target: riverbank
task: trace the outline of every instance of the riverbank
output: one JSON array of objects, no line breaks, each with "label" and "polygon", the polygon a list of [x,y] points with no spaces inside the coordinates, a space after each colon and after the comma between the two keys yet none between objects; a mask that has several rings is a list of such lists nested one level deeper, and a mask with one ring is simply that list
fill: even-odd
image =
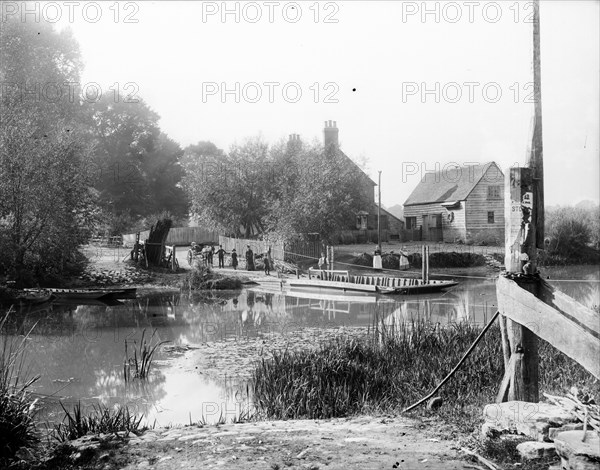
[{"label": "riverbank", "polygon": [[83,468],[83,461],[88,460],[86,468],[135,470],[149,468],[160,470],[170,470],[174,468],[199,469],[227,468],[233,470],[261,469],[270,470],[310,470],[329,469],[334,470],[363,469],[414,469],[465,470],[474,468],[472,458],[459,451],[460,443],[445,438],[447,429],[433,418],[420,420],[387,416],[362,416],[345,419],[270,421],[214,426],[195,426],[150,430],[139,437],[133,436],[121,441],[112,440],[91,442],[84,440],[71,443],[64,451],[65,459],[60,463]]}]

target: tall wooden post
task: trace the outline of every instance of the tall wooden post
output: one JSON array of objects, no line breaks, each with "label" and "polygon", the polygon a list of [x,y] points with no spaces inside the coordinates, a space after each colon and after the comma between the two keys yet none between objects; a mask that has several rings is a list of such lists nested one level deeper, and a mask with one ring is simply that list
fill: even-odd
[{"label": "tall wooden post", "polygon": [[[505,265],[508,277],[512,277],[520,287],[540,297],[540,279],[537,274],[537,248],[544,249],[544,206],[541,93],[539,0],[534,0],[533,35],[534,103],[534,124],[530,157],[527,168],[511,168],[505,178]],[[502,345],[505,364],[505,375],[496,401],[514,400],[539,402],[539,361],[537,336],[528,328],[507,318],[501,318]]]},{"label": "tall wooden post", "polygon": [[429,279],[429,247],[425,245],[423,245],[422,250],[422,280],[424,283],[428,283]]}]

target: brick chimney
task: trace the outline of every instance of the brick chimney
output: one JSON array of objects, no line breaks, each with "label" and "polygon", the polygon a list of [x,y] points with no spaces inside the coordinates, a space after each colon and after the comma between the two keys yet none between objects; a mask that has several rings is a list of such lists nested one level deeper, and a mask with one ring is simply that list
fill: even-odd
[{"label": "brick chimney", "polygon": [[333,149],[337,150],[339,148],[339,144],[338,135],[339,131],[336,125],[336,121],[325,121],[325,126],[323,130],[324,136],[324,146],[326,151]]},{"label": "brick chimney", "polygon": [[302,143],[300,139],[300,135],[298,134],[291,134],[290,133],[289,138],[287,145],[287,149],[289,153],[292,153],[299,150],[302,146]]}]

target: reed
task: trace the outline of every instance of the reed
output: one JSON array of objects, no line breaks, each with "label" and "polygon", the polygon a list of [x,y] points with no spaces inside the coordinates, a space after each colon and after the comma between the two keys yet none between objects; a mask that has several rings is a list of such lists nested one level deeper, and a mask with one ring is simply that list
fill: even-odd
[{"label": "reed", "polygon": [[146,429],[140,425],[144,415],[139,416],[134,413],[126,406],[122,407],[110,408],[101,404],[97,405],[93,405],[91,413],[84,415],[80,401],[71,411],[67,410],[61,402],[61,406],[65,414],[62,422],[54,426],[52,433],[53,438],[60,442],[65,442],[79,438],[88,434],[111,433],[123,432],[127,435],[132,432],[138,433]]},{"label": "reed", "polygon": [[148,378],[154,355],[158,347],[170,341],[159,341],[153,344],[157,331],[155,328],[148,342],[145,338],[146,329],[144,327],[139,345],[134,339],[133,357],[129,357],[127,341],[125,339],[125,358],[123,372],[125,381],[128,382],[133,378],[146,379]]},{"label": "reed", "polygon": [[25,353],[26,345],[30,332],[20,339],[10,338],[5,333],[5,326],[12,309],[0,320],[0,467],[5,468],[14,459],[21,448],[28,448],[34,445],[39,439],[34,420],[37,411],[36,402],[29,393],[30,386],[38,380],[39,376],[30,377],[26,368]]},{"label": "reed", "polygon": [[[367,337],[356,339],[339,339],[310,350],[298,352],[275,352],[272,359],[259,362],[253,372],[254,404],[258,413],[269,419],[316,419],[347,416],[362,413],[397,412],[426,395],[450,372],[481,331],[481,326],[465,323],[440,326],[421,321],[395,324],[385,323],[381,317],[375,321]],[[504,372],[499,326],[493,325],[464,364],[440,392],[445,405],[435,413],[455,422],[460,422],[463,431],[471,432],[481,422],[483,405],[493,402]],[[554,390],[574,385],[598,393],[597,381],[577,364],[547,344],[542,344],[540,348],[541,386],[543,390]],[[422,408],[415,412],[426,414],[431,412]]]}]

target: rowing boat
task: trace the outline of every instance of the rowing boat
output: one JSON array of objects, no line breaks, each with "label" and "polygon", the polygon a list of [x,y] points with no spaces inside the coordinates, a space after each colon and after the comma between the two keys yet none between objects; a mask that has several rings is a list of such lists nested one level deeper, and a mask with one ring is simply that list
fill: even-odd
[{"label": "rowing boat", "polygon": [[34,305],[35,304],[41,304],[47,302],[53,298],[53,294],[48,290],[41,290],[29,291],[25,290],[20,292],[16,295],[14,300],[22,304]]},{"label": "rowing boat", "polygon": [[[128,298],[135,295],[136,291],[136,288],[111,288],[89,289],[67,289],[51,288],[46,290],[48,291],[57,298],[62,299],[62,298],[75,299],[93,299],[110,298],[114,299],[121,298]],[[33,293],[38,291],[35,289],[29,289],[25,291]]]},{"label": "rowing boat", "polygon": [[387,294],[413,294],[434,292],[455,286],[459,283],[455,281],[430,280],[426,281],[419,279],[390,277],[384,276],[351,275],[346,271],[315,270],[311,268],[309,270],[309,278],[293,279],[287,280],[287,284],[291,287],[313,287],[335,289],[347,291],[356,291]]}]

